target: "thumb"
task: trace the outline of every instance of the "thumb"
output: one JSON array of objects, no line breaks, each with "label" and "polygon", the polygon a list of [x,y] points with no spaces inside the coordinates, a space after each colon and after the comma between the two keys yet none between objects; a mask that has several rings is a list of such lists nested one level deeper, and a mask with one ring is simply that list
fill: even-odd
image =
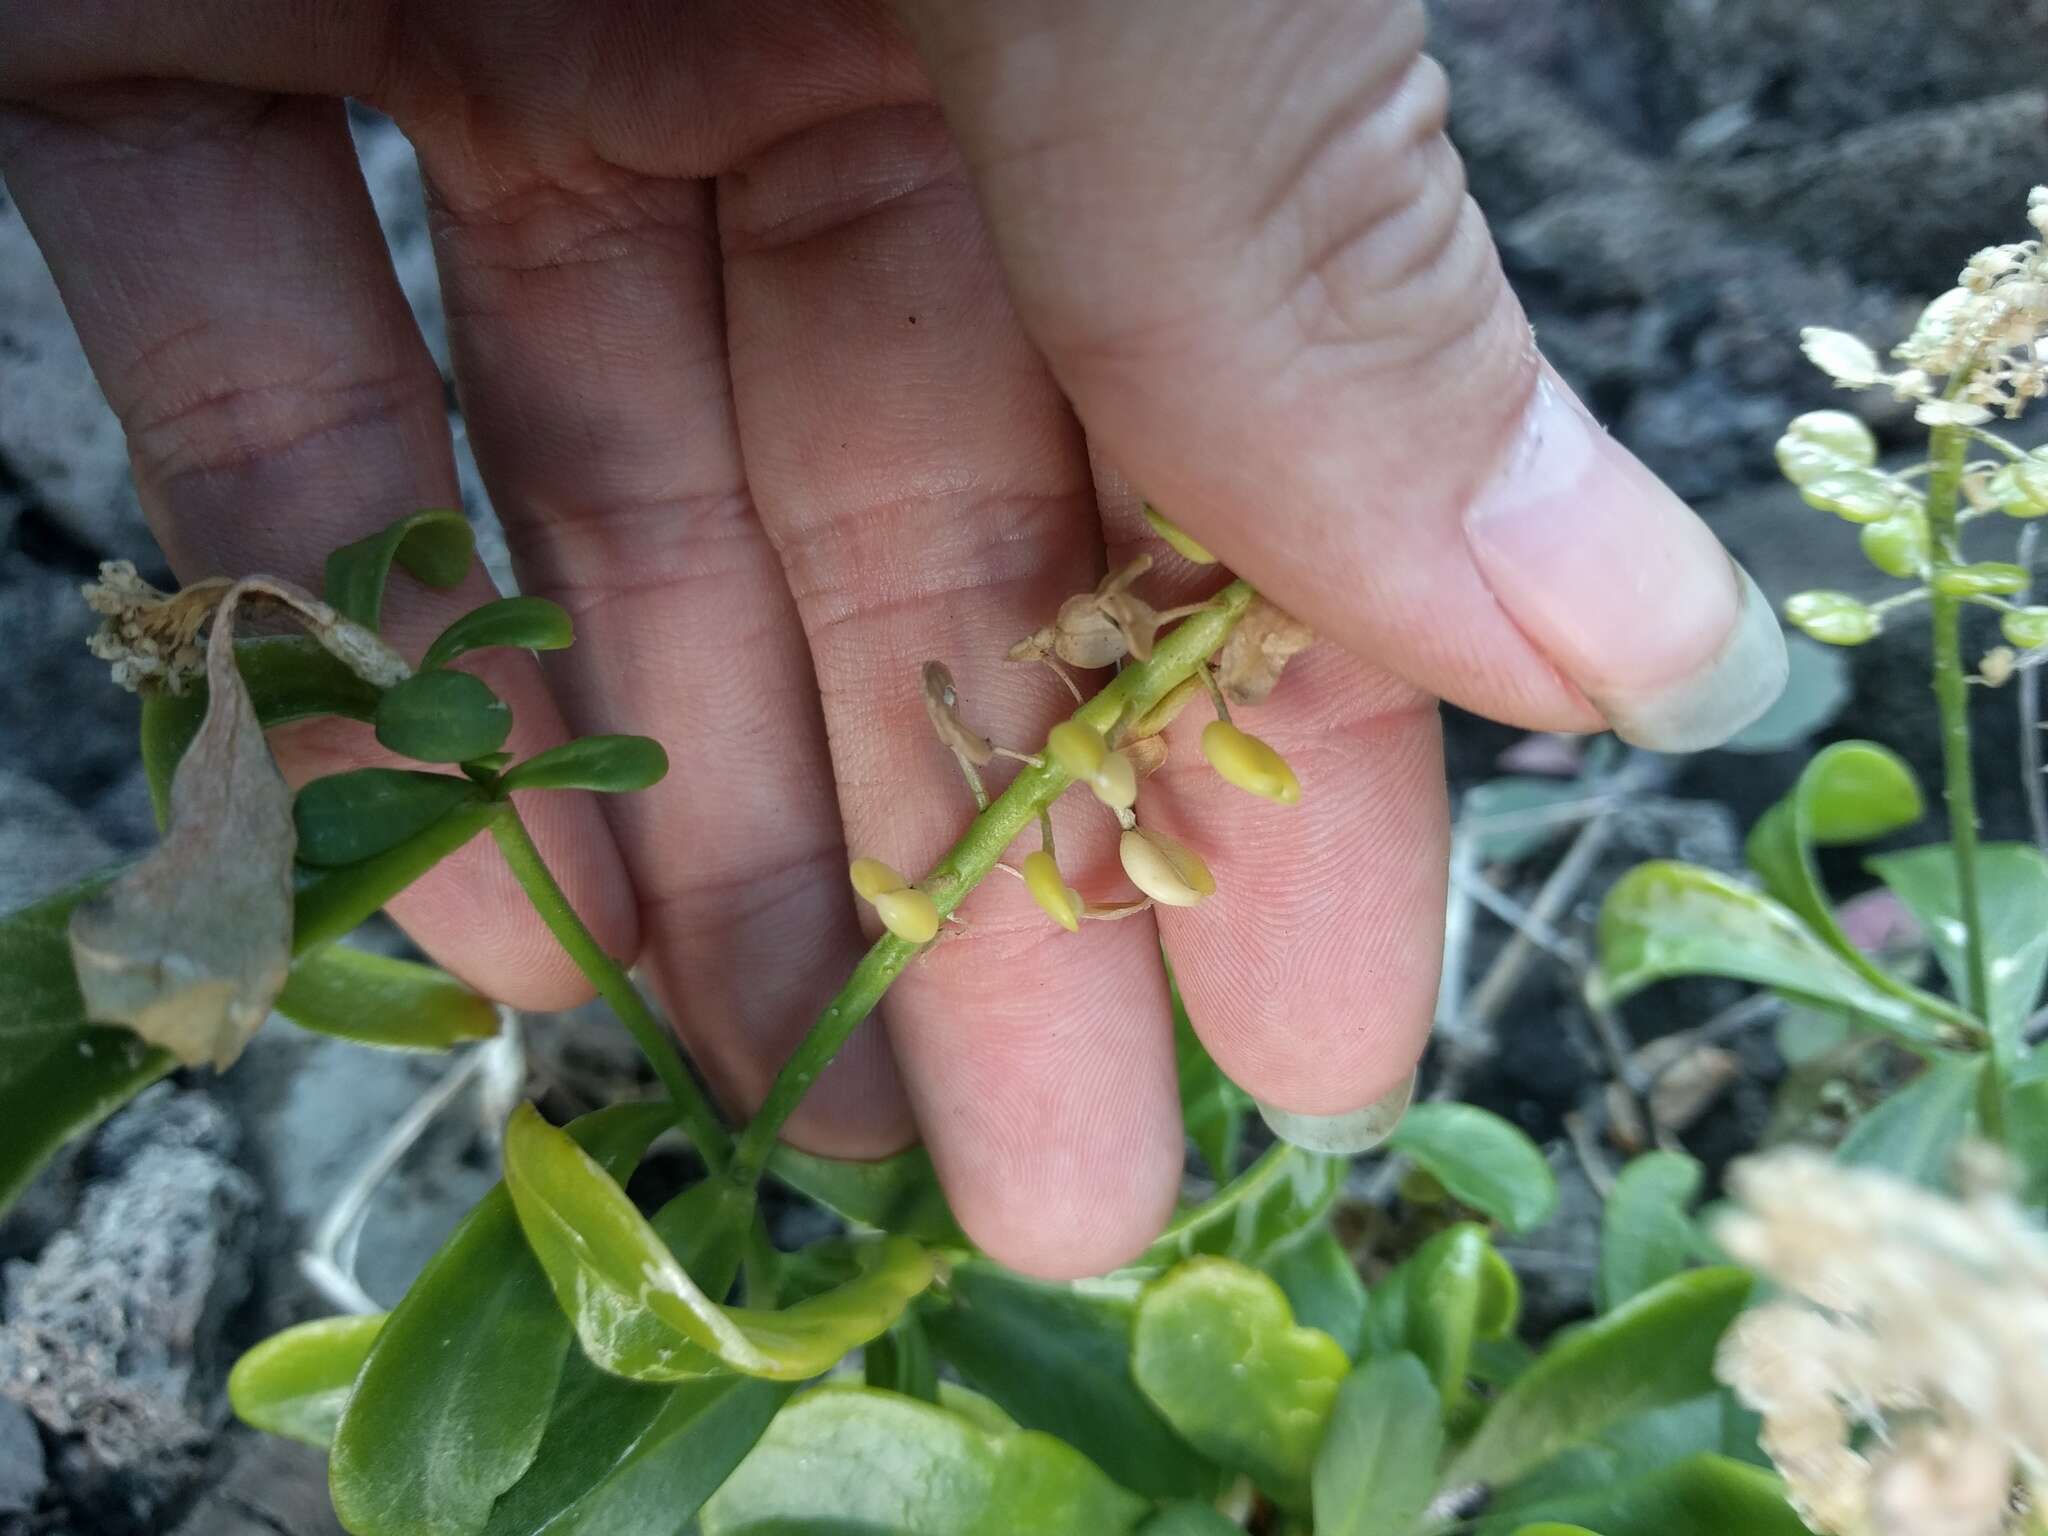
[{"label": "thumb", "polygon": [[1696,516],[1594,423],[1539,355],[1445,135],[1445,78],[1423,51],[1422,6],[1402,0],[900,0],[976,178],[1020,311],[1103,455],[1178,523],[1319,631],[1456,704],[1535,729],[1612,729],[1642,746],[1679,752],[1717,744],[1763,711],[1783,686],[1785,646],[1769,605]]}]

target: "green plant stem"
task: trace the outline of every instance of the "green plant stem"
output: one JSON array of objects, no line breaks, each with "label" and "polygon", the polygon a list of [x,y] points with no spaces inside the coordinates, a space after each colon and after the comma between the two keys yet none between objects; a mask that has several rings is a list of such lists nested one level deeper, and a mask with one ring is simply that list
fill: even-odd
[{"label": "green plant stem", "polygon": [[[1933,465],[1925,502],[1932,547],[1934,588],[1931,600],[1933,647],[1933,684],[1940,724],[1947,805],[1961,919],[1965,929],[1965,965],[1969,994],[1958,1001],[1989,1023],[1990,996],[1978,873],[1978,831],[1965,672],[1961,656],[1960,621],[1962,600],[1938,590],[1942,572],[1964,562],[1958,539],[1958,496],[1969,435],[1957,427],[1936,427],[1931,439]],[[2003,1143],[2003,1074],[1995,1045],[1987,1054],[1979,1111],[1983,1132],[1993,1141]]]},{"label": "green plant stem", "polygon": [[551,932],[634,1038],[674,1102],[678,1124],[714,1174],[724,1170],[731,1151],[730,1139],[704,1090],[694,1081],[666,1025],[653,1013],[625,971],[602,947],[580,919],[545,863],[512,803],[506,800],[490,824],[490,830],[518,882]]},{"label": "green plant stem", "polygon": [[[749,1187],[757,1181],[787,1119],[853,1031],[869,1014],[920,947],[887,933],[874,944],[783,1066],[762,1106],[740,1137],[728,1171],[733,1179]],[[1108,734],[1126,717],[1137,718],[1188,677],[1225,639],[1248,607],[1254,592],[1244,581],[1235,581],[1157,642],[1150,660],[1131,665],[1070,717]],[[982,812],[921,883],[942,916],[949,914],[990,871],[1010,844],[1073,782],[1048,756],[1040,766],[1024,768],[1001,795]]]}]

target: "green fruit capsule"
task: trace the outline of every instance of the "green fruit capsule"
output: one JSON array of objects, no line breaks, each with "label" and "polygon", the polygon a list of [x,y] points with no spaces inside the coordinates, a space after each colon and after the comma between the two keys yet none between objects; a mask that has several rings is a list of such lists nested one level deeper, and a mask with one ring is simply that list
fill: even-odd
[{"label": "green fruit capsule", "polygon": [[1854,415],[1836,410],[1820,410],[1794,417],[1774,448],[1779,467],[1789,481],[1802,486],[1823,475],[1870,466],[1876,461],[1877,444],[1868,427]]},{"label": "green fruit capsule", "polygon": [[1800,486],[1802,498],[1810,505],[1854,523],[1869,524],[1897,514],[1907,502],[1900,488],[1889,476],[1867,468],[1850,468],[1816,477]]},{"label": "green fruit capsule", "polygon": [[1934,590],[1946,596],[2007,595],[2025,590],[2029,583],[2027,572],[2018,565],[2000,562],[1985,562],[1966,566],[1952,567],[1937,573],[1932,582]]},{"label": "green fruit capsule", "polygon": [[2007,516],[2024,519],[2048,515],[2048,462],[2031,456],[2025,460],[2005,465],[1991,476],[1988,486],[1989,492]]},{"label": "green fruit capsule", "polygon": [[1908,509],[1876,522],[1863,525],[1859,533],[1863,553],[1877,569],[1898,579],[1923,576],[1929,563],[1930,551],[1924,519],[1917,509]]},{"label": "green fruit capsule", "polygon": [[2029,606],[2003,614],[2000,620],[2001,633],[2008,643],[2021,650],[2033,650],[2048,644],[2048,606]]},{"label": "green fruit capsule", "polygon": [[1828,591],[1810,591],[1795,595],[1787,601],[1784,611],[1788,620],[1813,639],[1832,645],[1849,646],[1862,644],[1877,635],[1882,628],[1880,616],[1867,605],[1844,593]]}]

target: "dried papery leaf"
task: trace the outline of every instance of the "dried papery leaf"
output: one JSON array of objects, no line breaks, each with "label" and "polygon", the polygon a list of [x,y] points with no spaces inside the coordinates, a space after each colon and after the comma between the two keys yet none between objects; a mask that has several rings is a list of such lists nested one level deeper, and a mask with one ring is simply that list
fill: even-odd
[{"label": "dried papery leaf", "polygon": [[1131,763],[1136,777],[1140,781],[1157,771],[1168,758],[1168,744],[1164,736],[1154,735],[1133,740],[1125,744],[1122,750]]},{"label": "dried papery leaf", "polygon": [[1121,567],[1105,575],[1096,590],[1099,597],[1110,597],[1125,591],[1140,577],[1149,572],[1153,564],[1153,557],[1148,553],[1140,553]]},{"label": "dried papery leaf", "polygon": [[941,743],[964,761],[976,767],[987,765],[995,754],[990,742],[965,724],[958,711],[958,694],[949,669],[941,662],[933,660],[925,663],[922,672],[923,697],[928,716]]},{"label": "dried papery leaf", "polygon": [[1693,1125],[1730,1085],[1742,1076],[1741,1061],[1731,1050],[1704,1044],[1693,1049],[1657,1077],[1650,1090],[1649,1101],[1654,1120],[1673,1132],[1681,1132]]},{"label": "dried papery leaf", "polygon": [[234,611],[247,584],[235,583],[218,604],[207,650],[208,714],[173,778],[166,836],[152,855],[72,914],[69,929],[73,958],[89,1019],[124,1024],[188,1064],[231,1065],[269,1012],[289,969],[293,918],[292,864],[295,845],[290,793],[271,756],[234,657]]},{"label": "dried papery leaf", "polygon": [[256,595],[282,606],[321,645],[365,681],[379,687],[390,687],[412,675],[412,670],[402,657],[375,633],[297,585],[272,576],[259,575],[244,578],[235,584],[236,591]]},{"label": "dried papery leaf", "polygon": [[1262,597],[1255,597],[1221,650],[1215,675],[1226,698],[1235,705],[1253,705],[1262,702],[1273,690],[1287,661],[1314,642],[1314,631]]},{"label": "dried papery leaf", "polygon": [[1152,909],[1154,903],[1150,897],[1129,901],[1098,903],[1085,903],[1080,914],[1083,921],[1118,921],[1139,915]]}]

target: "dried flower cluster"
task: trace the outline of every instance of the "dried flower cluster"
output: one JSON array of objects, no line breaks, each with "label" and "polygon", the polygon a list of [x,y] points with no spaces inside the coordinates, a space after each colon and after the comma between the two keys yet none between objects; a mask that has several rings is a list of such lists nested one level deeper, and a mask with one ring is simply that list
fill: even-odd
[{"label": "dried flower cluster", "polygon": [[[1288,660],[1314,640],[1309,629],[1263,600],[1254,600],[1223,646],[1213,669],[1207,661],[1143,713],[1117,722],[1109,734],[1077,719],[1054,725],[1040,756],[997,746],[965,720],[954,679],[944,663],[929,660],[922,668],[923,698],[934,732],[956,760],[979,806],[989,806],[979,771],[1000,755],[1041,766],[1047,759],[1115,814],[1121,827],[1119,861],[1144,900],[1091,903],[1068,884],[1056,860],[1049,819],[1041,817],[1044,845],[1008,871],[1022,879],[1037,905],[1060,927],[1075,932],[1083,919],[1114,920],[1156,904],[1191,907],[1215,892],[1215,879],[1199,852],[1138,822],[1134,811],[1141,782],[1167,759],[1163,730],[1206,686],[1218,712],[1201,735],[1204,755],[1225,782],[1282,805],[1298,804],[1302,789],[1291,767],[1270,745],[1230,723],[1228,703],[1264,700]],[[1204,602],[1158,611],[1131,589],[1153,562],[1141,554],[1088,590],[1063,601],[1054,620],[1009,648],[1008,660],[1049,664],[1079,700],[1081,693],[1059,663],[1092,669],[1150,657],[1161,628],[1210,607]],[[881,860],[857,858],[849,868],[853,886],[895,936],[918,945],[935,938],[941,920],[930,897]],[[1214,556],[1148,506],[1147,521],[1182,557],[1196,564],[1213,564]]]},{"label": "dried flower cluster", "polygon": [[102,563],[97,581],[83,585],[82,592],[89,607],[103,619],[88,645],[93,656],[110,663],[113,682],[132,692],[151,684],[179,694],[205,667],[205,650],[197,636],[231,584],[222,578],[196,583],[172,595],[159,591],[141,578],[130,560]]},{"label": "dried flower cluster", "polygon": [[2003,1182],[2005,1169],[1995,1154],[1974,1148],[1963,1161],[1963,1198],[1953,1201],[1882,1173],[1843,1167],[1814,1152],[1789,1151],[1736,1164],[1730,1184],[1741,1205],[1716,1230],[1723,1247],[1788,1293],[1740,1318],[1721,1346],[1718,1373],[1763,1419],[1762,1444],[1784,1476],[1792,1502],[1813,1530],[1839,1536],[1996,1536],[2024,1531],[2048,1485],[2048,1237],[2029,1222]]}]

